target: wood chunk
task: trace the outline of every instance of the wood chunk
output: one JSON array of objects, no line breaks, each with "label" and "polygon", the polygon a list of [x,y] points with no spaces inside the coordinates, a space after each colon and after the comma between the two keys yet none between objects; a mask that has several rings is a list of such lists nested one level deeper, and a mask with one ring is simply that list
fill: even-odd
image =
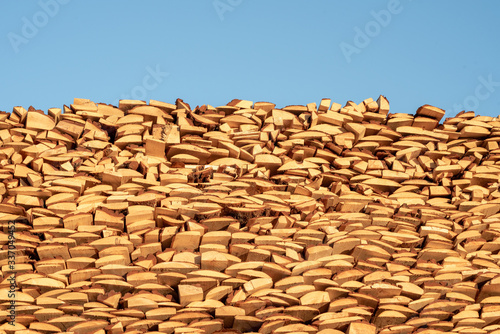
[{"label": "wood chunk", "polygon": [[189,285],[179,285],[178,287],[181,306],[185,306],[192,302],[198,301],[202,301],[203,299],[203,289],[200,287]]},{"label": "wood chunk", "polygon": [[147,138],[145,142],[145,150],[146,155],[154,156],[155,157],[164,158],[165,154],[166,142],[161,140],[151,138]]},{"label": "wood chunk", "polygon": [[53,118],[45,114],[33,111],[29,111],[27,114],[26,121],[26,128],[28,129],[41,130],[53,130],[56,124]]},{"label": "wood chunk", "polygon": [[360,322],[354,322],[349,325],[347,332],[347,334],[375,334],[377,331],[377,327],[371,324]]},{"label": "wood chunk", "polygon": [[181,232],[175,235],[172,244],[172,248],[178,251],[189,250],[194,250],[198,248],[200,243],[201,237],[200,232],[196,231],[187,231],[185,232]]},{"label": "wood chunk", "polygon": [[430,117],[435,119],[440,122],[445,113],[445,111],[439,108],[428,105],[423,105],[425,106],[422,106],[418,109],[417,110],[416,114],[419,115]]}]

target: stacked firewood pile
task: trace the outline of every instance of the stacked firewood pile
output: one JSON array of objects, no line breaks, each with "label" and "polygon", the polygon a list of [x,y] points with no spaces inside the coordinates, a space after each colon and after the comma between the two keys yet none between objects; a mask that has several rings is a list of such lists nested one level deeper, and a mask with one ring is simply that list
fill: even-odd
[{"label": "stacked firewood pile", "polygon": [[307,333],[393,334],[450,332],[473,334],[500,332],[500,119],[463,112],[442,122],[445,111],[425,104],[414,114],[389,114],[389,102],[382,95],[378,100],[368,99],[358,104],[350,101],[344,106],[323,98],[320,104],[296,105],[278,109],[271,103],[234,100],[222,107],[203,106],[192,108],[180,99],[174,104],[155,101],[120,100],[119,108],[78,98],[69,107],[49,109],[47,113],[31,108],[15,107],[11,113],[0,113],[0,193],[1,249],[0,329],[7,333],[185,333]]}]

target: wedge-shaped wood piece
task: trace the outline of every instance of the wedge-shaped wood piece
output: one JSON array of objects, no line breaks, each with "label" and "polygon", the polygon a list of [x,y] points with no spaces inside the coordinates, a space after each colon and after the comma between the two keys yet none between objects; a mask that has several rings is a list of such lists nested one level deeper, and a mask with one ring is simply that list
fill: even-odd
[{"label": "wedge-shaped wood piece", "polygon": [[300,298],[300,304],[303,306],[307,306],[316,308],[322,310],[331,302],[330,297],[328,293],[323,291],[314,291],[306,294]]},{"label": "wedge-shaped wood piece", "polygon": [[239,159],[232,158],[228,157],[229,158],[222,158],[215,160],[210,163],[210,165],[215,166],[234,166],[243,167],[250,164],[250,162]]},{"label": "wedge-shaped wood piece", "polygon": [[27,114],[26,123],[26,128],[28,129],[41,130],[53,130],[56,124],[54,120],[51,116],[41,113],[33,111],[29,111]]},{"label": "wedge-shaped wood piece", "polygon": [[378,299],[383,298],[390,298],[395,296],[399,296],[401,292],[401,288],[385,283],[375,283],[368,286],[361,287],[358,291],[360,293],[369,295]]},{"label": "wedge-shaped wood piece", "polygon": [[52,289],[64,288],[66,286],[63,282],[50,278],[32,278],[21,283],[22,286],[31,287],[39,287],[43,292],[48,291]]},{"label": "wedge-shaped wood piece", "polygon": [[487,129],[481,126],[475,126],[471,125],[469,126],[465,126],[460,132],[460,138],[482,138],[486,137],[490,135],[490,131]]},{"label": "wedge-shaped wood piece", "polygon": [[333,318],[327,319],[320,321],[319,325],[318,326],[319,331],[328,330],[338,330],[342,332],[347,330],[348,326],[352,323],[358,322],[362,322],[364,320],[362,317],[358,316],[350,316],[347,314],[343,316],[337,318]]},{"label": "wedge-shaped wood piece", "polygon": [[268,154],[259,154],[255,156],[255,164],[260,167],[265,167],[265,168],[270,170],[274,174],[282,164],[282,162],[280,158],[275,156],[276,155]]},{"label": "wedge-shaped wood piece", "polygon": [[100,285],[107,291],[116,291],[121,293],[125,293],[130,291],[133,290],[133,286],[130,284],[126,282],[118,280],[108,279],[104,279],[106,280],[99,280],[98,283]]},{"label": "wedge-shaped wood piece", "polygon": [[73,332],[76,334],[84,334],[90,332],[96,332],[103,329],[107,326],[108,326],[108,322],[103,320],[91,320],[81,323],[79,323],[75,325],[68,329],[68,331]]},{"label": "wedge-shaped wood piece", "polygon": [[252,294],[260,290],[265,289],[271,288],[273,286],[273,282],[271,278],[257,278],[251,280],[243,285],[243,286],[245,290],[248,294]]},{"label": "wedge-shaped wood piece", "polygon": [[149,319],[156,320],[160,320],[164,321],[167,320],[176,314],[177,311],[175,307],[160,307],[162,308],[157,308],[150,310],[145,313],[146,318]]},{"label": "wedge-shaped wood piece", "polygon": [[176,234],[172,242],[172,248],[178,251],[189,250],[196,250],[199,246],[201,240],[201,236],[200,232],[196,231],[187,231],[185,232],[181,232]]},{"label": "wedge-shaped wood piece", "polygon": [[204,164],[210,156],[210,152],[200,147],[194,145],[186,144],[178,144],[172,146],[168,151],[167,155],[167,159],[169,159],[176,155],[182,154],[186,154],[194,157],[199,159],[200,163]]},{"label": "wedge-shaped wood piece", "polygon": [[28,294],[18,291],[15,294],[9,293],[9,289],[0,289],[0,301],[5,302],[9,302],[12,300],[16,302],[32,304],[36,301],[34,298]]},{"label": "wedge-shaped wood piece", "polygon": [[439,121],[441,121],[442,117],[445,115],[445,111],[439,108],[429,105],[424,105],[417,109],[417,110],[416,114],[433,118]]},{"label": "wedge-shaped wood piece", "polygon": [[220,300],[231,293],[233,291],[231,287],[229,286],[217,286],[219,287],[214,287],[214,288],[207,292],[205,299],[208,300]]},{"label": "wedge-shaped wood piece", "polygon": [[146,148],[146,155],[151,156],[162,158],[166,157],[165,156],[166,141],[165,143],[165,141],[152,138],[147,138],[146,141],[145,150]]},{"label": "wedge-shaped wood piece", "polygon": [[243,332],[257,331],[261,326],[264,321],[263,320],[256,317],[243,315],[236,315],[234,318],[233,326],[232,327],[236,330]]},{"label": "wedge-shaped wood piece", "polygon": [[201,301],[204,299],[203,296],[203,290],[201,287],[189,285],[179,285],[178,287],[180,302],[181,306],[185,306],[192,302],[197,301]]},{"label": "wedge-shaped wood piece", "polygon": [[92,242],[90,245],[94,247],[99,251],[101,251],[108,247],[115,246],[123,246],[127,247],[130,253],[133,251],[134,247],[131,241],[123,237],[115,236],[111,236],[109,237],[103,238]]},{"label": "wedge-shaped wood piece", "polygon": [[172,272],[182,274],[186,274],[188,273],[199,269],[199,266],[193,263],[179,262],[163,262],[155,265],[151,268],[151,271],[157,273],[165,273]]},{"label": "wedge-shaped wood piece", "polygon": [[47,321],[47,323],[55,326],[59,328],[63,331],[64,331],[80,323],[88,321],[85,318],[72,316],[61,316]]},{"label": "wedge-shaped wood piece", "polygon": [[224,271],[228,267],[229,263],[228,259],[224,254],[217,251],[208,251],[202,253],[201,258],[201,269],[206,270]]},{"label": "wedge-shaped wood piece", "polygon": [[[30,330],[30,331],[39,332],[43,332],[41,333],[48,332],[46,333],[50,332],[54,333],[55,332],[61,332],[61,330],[59,327],[52,324],[39,322],[34,322],[29,326]],[[18,324],[21,326],[23,325]]]},{"label": "wedge-shaped wood piece", "polygon": [[395,311],[384,311],[380,313],[379,313],[374,322],[375,325],[379,328],[383,328],[387,326],[391,326],[398,325],[404,323],[407,319],[407,317],[403,314],[399,312]]}]

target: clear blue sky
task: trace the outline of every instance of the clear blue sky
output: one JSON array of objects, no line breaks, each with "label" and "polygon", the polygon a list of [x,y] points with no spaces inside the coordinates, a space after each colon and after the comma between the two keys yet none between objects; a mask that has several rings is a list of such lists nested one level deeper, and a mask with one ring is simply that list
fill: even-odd
[{"label": "clear blue sky", "polygon": [[0,110],[11,111],[14,106],[34,107],[44,110],[72,103],[74,96],[112,104],[123,98],[154,99],[173,103],[178,97],[194,106],[204,104],[223,105],[234,98],[275,103],[280,107],[293,104],[319,103],[323,97],[342,104],[351,99],[357,103],[367,98],[384,94],[391,102],[391,112],[413,113],[422,104],[431,104],[447,110],[447,117],[462,109],[475,110],[478,114],[497,116],[500,112],[500,19],[500,1],[471,1],[455,0],[307,1],[301,0],[273,1],[260,0],[140,1],[55,0],[23,1],[0,0]]}]

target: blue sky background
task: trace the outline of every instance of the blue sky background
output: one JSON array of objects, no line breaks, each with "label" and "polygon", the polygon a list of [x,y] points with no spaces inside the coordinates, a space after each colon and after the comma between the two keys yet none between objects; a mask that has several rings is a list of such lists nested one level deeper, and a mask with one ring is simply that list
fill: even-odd
[{"label": "blue sky background", "polygon": [[271,101],[282,107],[293,104],[305,104],[327,98],[342,104],[350,99],[358,103],[367,98],[385,95],[391,103],[391,112],[413,113],[420,105],[429,104],[445,109],[448,117],[463,109],[473,110],[482,115],[497,116],[500,112],[500,67],[499,63],[500,1],[428,1],[422,0],[332,1],[205,0],[193,1],[61,0],[15,1],[0,0],[0,110],[11,111],[14,106],[34,107],[44,110],[72,103],[74,97],[88,98],[94,101],[113,104],[122,98],[154,99],[173,103],[178,97],[194,106],[204,104],[223,105],[235,98],[256,101]]}]

